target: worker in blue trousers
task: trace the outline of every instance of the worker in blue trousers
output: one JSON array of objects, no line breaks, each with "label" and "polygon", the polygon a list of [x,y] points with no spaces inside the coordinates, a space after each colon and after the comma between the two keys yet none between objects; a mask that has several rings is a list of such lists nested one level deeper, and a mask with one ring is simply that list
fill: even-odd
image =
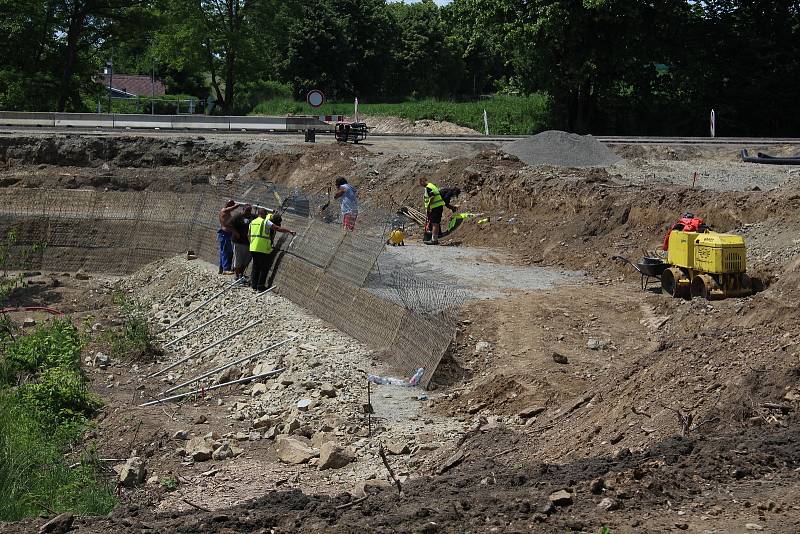
[{"label": "worker in blue trousers", "polygon": [[230,199],[219,212],[219,219],[220,227],[217,233],[217,238],[219,246],[219,274],[232,274],[232,262],[233,254],[232,237],[233,233],[232,218],[233,220],[232,212],[241,205]]}]

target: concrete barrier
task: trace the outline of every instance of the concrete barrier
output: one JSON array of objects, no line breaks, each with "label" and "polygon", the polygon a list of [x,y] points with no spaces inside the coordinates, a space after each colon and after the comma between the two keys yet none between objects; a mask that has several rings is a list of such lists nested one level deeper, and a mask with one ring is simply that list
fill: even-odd
[{"label": "concrete barrier", "polygon": [[179,115],[116,114],[74,113],[49,113],[9,112],[0,112],[0,125],[17,126],[65,127],[88,128],[122,128],[208,130],[233,131],[247,130],[274,131],[303,131],[312,129],[321,132],[334,130],[333,124],[324,122],[317,116],[293,116],[287,117]]},{"label": "concrete barrier", "polygon": [[54,116],[54,127],[74,127],[91,128],[95,127],[112,128],[115,126],[114,121],[114,115],[110,114],[74,113],[56,113]]},{"label": "concrete barrier", "polygon": [[36,126],[53,127],[55,124],[55,118],[53,113],[10,112],[2,112],[0,115],[0,124],[14,126]]},{"label": "concrete barrier", "polygon": [[230,117],[222,116],[190,115],[175,115],[172,120],[173,128],[178,129],[203,129],[207,130],[212,129],[228,131],[230,128]]},{"label": "concrete barrier", "polygon": [[250,116],[240,116],[242,117],[230,116],[229,121],[230,131],[241,130],[266,130],[287,131],[287,122],[285,117]]},{"label": "concrete barrier", "polygon": [[119,128],[149,128],[172,129],[173,125],[173,116],[169,115],[128,115],[116,114],[114,117],[115,126]]}]

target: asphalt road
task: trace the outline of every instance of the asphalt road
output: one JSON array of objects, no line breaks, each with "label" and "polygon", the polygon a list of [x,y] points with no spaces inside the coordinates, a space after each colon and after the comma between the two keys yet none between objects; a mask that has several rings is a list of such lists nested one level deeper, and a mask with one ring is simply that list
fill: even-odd
[{"label": "asphalt road", "polygon": [[[238,131],[210,130],[183,130],[173,129],[167,130],[116,128],[32,127],[0,126],[0,136],[37,135],[64,135],[109,136],[129,135],[137,136],[174,137],[220,136],[228,139],[235,138],[269,138],[295,141],[303,138],[303,132],[236,130]],[[800,145],[800,138],[714,137],[651,137],[629,136],[596,136],[598,140],[606,144],[679,145],[718,145],[739,146]],[[382,139],[397,141],[407,140],[416,142],[425,141],[448,143],[476,143],[501,144],[520,139],[527,136],[509,135],[462,135],[389,134],[373,133],[368,136],[371,142],[377,143]],[[333,134],[328,132],[317,132],[317,137],[324,141],[330,140]]]}]

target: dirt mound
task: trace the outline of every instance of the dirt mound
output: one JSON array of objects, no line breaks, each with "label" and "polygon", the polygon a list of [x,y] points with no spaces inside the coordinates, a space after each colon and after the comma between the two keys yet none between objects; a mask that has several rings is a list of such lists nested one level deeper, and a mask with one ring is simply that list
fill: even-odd
[{"label": "dirt mound", "polygon": [[563,167],[600,167],[609,166],[619,162],[621,158],[603,144],[590,135],[585,136],[555,130],[543,132],[534,136],[524,138],[504,146],[504,150],[530,165],[547,165]]},{"label": "dirt mound", "polygon": [[479,134],[479,132],[467,127],[460,126],[450,122],[425,119],[413,121],[403,118],[388,116],[363,116],[359,118],[362,122],[366,122],[372,133],[390,134],[444,134],[448,135],[461,134]]}]

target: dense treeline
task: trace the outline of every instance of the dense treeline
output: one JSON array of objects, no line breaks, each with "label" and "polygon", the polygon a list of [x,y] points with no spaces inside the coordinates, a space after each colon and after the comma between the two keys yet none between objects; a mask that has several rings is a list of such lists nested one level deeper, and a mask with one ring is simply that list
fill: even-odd
[{"label": "dense treeline", "polygon": [[389,102],[412,98],[471,99],[489,93],[549,93],[553,126],[581,132],[647,134],[705,134],[710,108],[716,108],[720,135],[797,135],[800,130],[800,114],[795,110],[800,76],[800,1],[668,0],[635,3],[627,0],[457,0],[440,8],[430,0],[409,4],[370,0],[0,0],[0,108],[24,110],[84,110],[89,97],[102,91],[91,79],[112,56],[115,72],[149,74],[153,68],[173,92],[213,98],[216,112],[247,113],[261,100],[288,95],[300,99],[310,88],[320,88],[333,100],[357,97],[366,102]]}]

